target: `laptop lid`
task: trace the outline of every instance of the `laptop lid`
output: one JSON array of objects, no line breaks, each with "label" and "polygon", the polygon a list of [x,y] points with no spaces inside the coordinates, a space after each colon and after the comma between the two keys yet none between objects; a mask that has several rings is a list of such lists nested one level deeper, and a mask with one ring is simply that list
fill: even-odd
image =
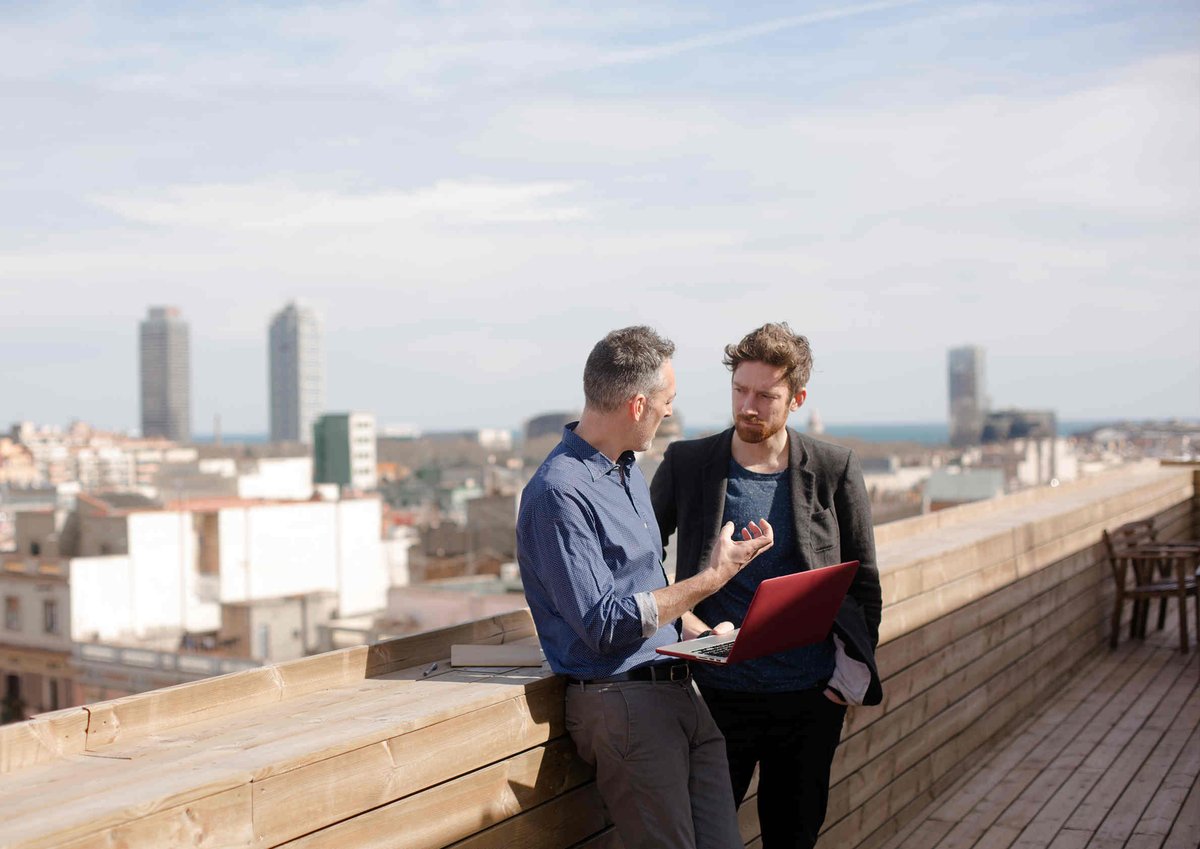
[{"label": "laptop lid", "polygon": [[[763,580],[756,590],[740,628],[728,635],[715,635],[657,648],[658,653],[710,663],[736,663],[823,641],[831,631],[833,622],[859,565],[859,560]],[[714,647],[732,640],[733,644],[726,657],[714,653]]]}]

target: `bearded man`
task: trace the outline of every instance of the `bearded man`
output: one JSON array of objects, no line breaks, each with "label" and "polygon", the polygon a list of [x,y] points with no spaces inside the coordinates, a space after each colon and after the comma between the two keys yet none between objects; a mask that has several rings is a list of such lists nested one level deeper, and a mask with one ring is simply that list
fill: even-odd
[{"label": "bearded man", "polygon": [[750,517],[766,516],[774,532],[774,544],[717,591],[682,616],[683,639],[739,627],[758,584],[764,579],[853,560],[861,562],[829,637],[822,643],[728,666],[695,665],[692,672],[725,739],[735,803],[744,801],[755,767],[759,766],[758,809],[763,849],[814,846],[825,816],[831,767],[848,704],[879,704],[883,694],[874,660],[882,607],[869,501],[859,464],[851,450],[807,437],[787,427],[788,417],[805,403],[812,362],[810,342],[783,323],[770,323],[725,348],[724,362],[731,372],[733,427],[717,435],[670,444],[650,490],[664,548],[678,529],[676,581],[686,581],[704,566],[725,522],[742,528]]}]

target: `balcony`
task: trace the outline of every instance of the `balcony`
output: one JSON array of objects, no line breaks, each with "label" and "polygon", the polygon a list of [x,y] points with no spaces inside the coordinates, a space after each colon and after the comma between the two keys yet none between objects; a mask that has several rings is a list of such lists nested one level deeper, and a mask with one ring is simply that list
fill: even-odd
[{"label": "balcony", "polygon": [[[882,706],[851,711],[835,764],[824,846],[870,849],[948,849],[963,847],[1194,849],[1200,837],[1200,700],[1197,650],[1181,655],[1171,629],[1107,650],[1111,579],[1100,541],[1101,529],[1153,514],[1169,538],[1197,537],[1199,470],[1143,464],[1058,488],[1035,490],[878,527],[877,534],[885,602],[879,659],[887,698]],[[586,767],[577,760],[561,724],[562,681],[542,669],[449,669],[450,644],[532,640],[529,614],[521,611],[421,635],[340,651],[50,714],[0,729],[0,847],[168,846],[312,847],[618,847]],[[758,846],[753,803],[740,811],[746,845]]]}]

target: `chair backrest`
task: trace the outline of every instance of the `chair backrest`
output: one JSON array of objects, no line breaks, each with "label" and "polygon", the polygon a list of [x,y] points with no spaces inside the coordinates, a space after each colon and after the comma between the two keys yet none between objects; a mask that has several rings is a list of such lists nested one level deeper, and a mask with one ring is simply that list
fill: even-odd
[{"label": "chair backrest", "polygon": [[1120,551],[1156,543],[1154,521],[1150,518],[1127,523],[1115,529],[1109,538],[1110,554]]}]

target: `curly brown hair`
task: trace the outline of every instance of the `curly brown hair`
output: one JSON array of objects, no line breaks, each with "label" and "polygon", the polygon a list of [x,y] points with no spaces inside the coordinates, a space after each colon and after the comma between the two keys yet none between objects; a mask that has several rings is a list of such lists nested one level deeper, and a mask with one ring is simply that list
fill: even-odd
[{"label": "curly brown hair", "polygon": [[739,343],[725,345],[723,362],[732,373],[742,362],[762,362],[768,365],[785,369],[782,379],[786,380],[793,396],[806,386],[811,373],[813,361],[810,343],[805,336],[794,333],[786,322],[765,324],[746,335]]}]

